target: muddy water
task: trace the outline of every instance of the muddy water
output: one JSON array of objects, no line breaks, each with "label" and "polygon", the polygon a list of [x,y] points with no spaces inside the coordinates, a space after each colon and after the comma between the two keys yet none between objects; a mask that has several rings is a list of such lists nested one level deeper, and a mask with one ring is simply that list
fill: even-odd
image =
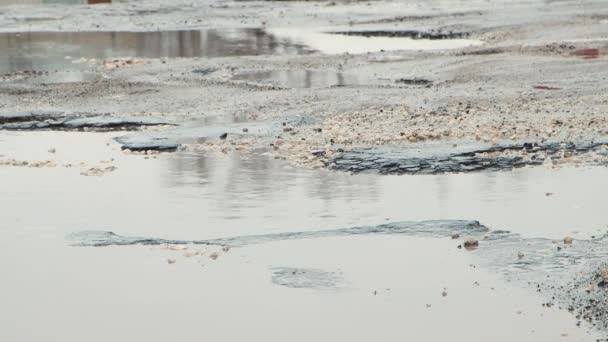
[{"label": "muddy water", "polygon": [[[168,238],[199,239],[285,231],[337,228],[379,224],[389,221],[448,219],[479,220],[488,227],[508,230],[530,237],[561,238],[567,234],[585,239],[605,231],[608,217],[603,211],[602,194],[608,187],[608,171],[604,168],[566,168],[562,169],[526,168],[505,172],[412,176],[349,175],[339,172],[300,169],[261,153],[250,155],[231,154],[209,155],[186,152],[163,155],[156,159],[121,154],[118,144],[110,143],[109,135],[97,134],[42,132],[24,133],[5,133],[0,136],[3,158],[26,160],[55,160],[59,163],[77,163],[97,164],[102,160],[116,159],[120,170],[99,180],[77,177],[79,169],[37,169],[6,167],[0,169],[8,177],[17,177],[16,181],[3,184],[3,193],[14,193],[17,201],[29,188],[42,190],[32,201],[49,202],[61,189],[60,184],[80,184],[61,196],[74,208],[70,216],[74,223],[65,232],[81,229],[106,228],[125,235],[154,236]],[[114,198],[114,192],[100,192],[96,198],[108,206],[102,211],[76,199],[94,191],[101,181],[119,193],[133,193],[138,195],[128,198]],[[46,215],[53,216],[54,206],[39,205],[39,216],[26,218],[29,208],[15,208],[13,213],[26,219],[34,226],[47,227]],[[74,138],[83,140],[82,145],[69,144]],[[131,212],[148,212],[135,218]],[[46,151],[51,148],[59,149],[53,155]],[[7,195],[2,198],[8,201],[13,200]],[[204,228],[195,222],[204,222]]]},{"label": "muddy water", "polygon": [[[63,72],[67,70],[93,73],[97,64],[103,60],[124,57],[160,58],[176,58],[244,56],[280,54],[302,54],[311,53],[315,51],[328,54],[351,53],[361,53],[384,50],[426,50],[449,49],[480,45],[482,42],[464,39],[440,39],[442,40],[381,37],[367,37],[322,33],[308,30],[282,29],[267,30],[255,29],[193,30],[142,32],[10,32],[0,33],[0,73],[11,73],[21,71],[41,71],[52,72],[45,82],[68,82],[74,80],[57,75],[57,80],[52,80],[58,71]],[[359,83],[355,77],[339,73],[322,75],[314,71],[279,71],[262,74],[247,74],[240,77],[250,80],[256,76],[261,82],[268,80],[295,88],[309,88],[355,84]]]},{"label": "muddy water", "polygon": [[[186,246],[187,250],[164,250],[159,246],[131,246],[98,248],[70,247],[65,235],[84,230],[110,230],[123,235],[189,240],[340,228],[410,220],[445,219],[477,219],[493,229],[509,229],[527,236],[558,237],[568,234],[583,238],[604,229],[607,221],[600,195],[608,189],[606,168],[527,169],[505,172],[433,176],[394,176],[356,175],[294,168],[267,155],[205,155],[182,152],[159,155],[125,155],[112,140],[113,134],[40,132],[0,134],[1,160],[55,161],[58,166],[45,168],[0,166],[0,208],[4,208],[0,222],[0,264],[5,276],[0,297],[4,304],[0,316],[6,328],[0,330],[1,340],[46,339],[107,341],[186,339],[199,335],[222,340],[265,337],[271,340],[304,340],[346,337],[357,342],[380,336],[387,341],[409,339],[432,341],[459,334],[473,341],[514,341],[595,340],[584,323],[579,329],[568,312],[541,307],[543,299],[530,290],[517,288],[484,268],[471,267],[479,262],[475,254],[456,248],[457,242],[447,238],[427,238],[407,235],[357,235],[271,241],[219,251],[217,261],[209,258],[212,246]],[[118,169],[98,177],[80,175],[83,169],[110,165]],[[186,251],[207,253],[187,258]]]},{"label": "muddy water", "polygon": [[213,57],[274,54],[298,54],[310,52],[310,50],[287,39],[279,39],[260,29],[236,29],[232,30],[196,30],[149,32],[44,32],[0,33],[0,48],[3,52],[0,56],[0,72],[10,72],[23,70],[52,71],[59,69],[79,69],[90,67],[89,63],[78,60],[82,58],[91,59],[107,59],[123,57],[142,57],[149,58],[172,57]]}]

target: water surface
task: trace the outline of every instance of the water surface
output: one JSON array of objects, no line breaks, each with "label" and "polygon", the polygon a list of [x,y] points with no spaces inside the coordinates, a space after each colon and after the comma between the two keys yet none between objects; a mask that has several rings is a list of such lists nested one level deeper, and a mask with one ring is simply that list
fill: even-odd
[{"label": "water surface", "polygon": [[[0,208],[4,208],[0,222],[0,264],[5,276],[0,293],[0,319],[7,324],[0,331],[0,339],[83,341],[113,341],[187,339],[198,335],[220,340],[256,339],[305,341],[330,338],[364,341],[380,337],[384,341],[433,341],[464,335],[471,341],[554,341],[567,336],[568,340],[596,341],[584,323],[579,329],[568,312],[541,306],[543,299],[531,290],[520,289],[476,266],[478,253],[455,248],[458,242],[448,238],[428,238],[404,235],[358,235],[271,241],[233,248],[212,261],[207,254],[187,258],[183,250],[166,250],[160,246],[70,247],[65,235],[87,229],[110,230],[126,236],[150,236],[173,239],[202,239],[342,228],[408,220],[475,218],[495,229],[509,229],[527,236],[560,237],[569,233],[580,239],[604,230],[607,219],[601,195],[608,189],[606,168],[528,169],[504,172],[430,176],[395,176],[359,175],[295,168],[266,154],[241,155],[231,154],[208,155],[186,152],[158,155],[127,155],[110,139],[118,133],[42,132],[18,133],[0,132],[0,161],[9,158],[32,161],[53,160],[58,166],[41,168],[0,166]],[[99,177],[80,175],[82,168],[113,165],[118,169]],[[516,258],[515,249],[502,249],[500,258]],[[484,259],[494,258],[491,252],[478,254]]]},{"label": "water surface", "polygon": [[214,57],[283,54],[301,54],[311,52],[306,47],[293,42],[287,38],[278,38],[260,29],[226,29],[222,30],[195,30],[136,32],[122,31],[108,32],[44,32],[0,33],[0,48],[3,52],[0,56],[0,72],[8,72],[25,70],[50,71],[61,69],[79,69],[86,66],[86,61],[79,62],[79,59],[108,59],[126,57],[159,58],[164,57],[173,58]]}]

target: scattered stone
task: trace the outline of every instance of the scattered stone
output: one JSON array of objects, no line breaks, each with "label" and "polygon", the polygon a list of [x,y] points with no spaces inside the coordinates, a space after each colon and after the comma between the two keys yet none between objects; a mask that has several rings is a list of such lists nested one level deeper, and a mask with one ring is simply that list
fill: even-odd
[{"label": "scattered stone", "polygon": [[176,259],[169,258],[168,260],[167,258],[167,263],[170,264],[174,264],[176,263]]},{"label": "scattered stone", "polygon": [[221,134],[219,138],[223,140],[224,140],[228,137],[228,133],[224,133],[222,134]]},{"label": "scattered stone", "polygon": [[115,171],[118,168],[115,166],[107,166],[109,167],[101,168],[97,167],[93,167],[81,172],[80,174],[86,176],[100,176],[105,174],[106,173]]},{"label": "scattered stone", "polygon": [[324,156],[326,153],[326,151],[324,150],[315,150],[311,151],[311,154],[318,157]]},{"label": "scattered stone", "polygon": [[50,167],[55,167],[57,166],[56,162],[52,161],[53,160],[39,161],[32,161],[32,162],[20,160],[10,159],[3,159],[5,160],[0,160],[0,166],[4,166],[27,167],[35,168]]},{"label": "scattered stone", "polygon": [[563,239],[563,243],[566,244],[572,244],[573,242],[573,238],[569,236],[567,236]]},{"label": "scattered stone", "polygon": [[41,168],[42,167],[56,167],[57,164],[53,161],[49,160],[45,161],[43,161],[33,162],[29,163],[29,167]]},{"label": "scattered stone", "polygon": [[478,247],[479,246],[479,242],[475,239],[470,237],[464,240],[463,246],[467,249],[474,249]]},{"label": "scattered stone", "polygon": [[174,250],[176,251],[185,250],[188,248],[186,247],[181,245],[164,243],[162,245],[161,243],[159,248],[165,250]]},{"label": "scattered stone", "polygon": [[524,258],[525,254],[521,251],[519,251],[517,255],[519,259],[520,259]]}]

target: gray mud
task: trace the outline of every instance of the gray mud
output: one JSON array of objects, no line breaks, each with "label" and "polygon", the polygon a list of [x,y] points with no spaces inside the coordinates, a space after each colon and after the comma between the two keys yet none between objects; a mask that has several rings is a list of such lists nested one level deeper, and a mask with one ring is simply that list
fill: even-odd
[{"label": "gray mud", "polygon": [[375,226],[357,227],[340,229],[294,232],[234,237],[217,239],[199,240],[175,240],[155,238],[122,236],[109,231],[88,231],[74,232],[66,237],[75,246],[90,246],[97,247],[135,245],[192,244],[230,246],[239,247],[254,244],[266,243],[276,241],[313,238],[333,237],[355,235],[384,234],[414,234],[426,236],[447,236],[454,233],[471,234],[483,232],[489,230],[477,221],[438,220],[436,221],[406,222],[398,222]]},{"label": "gray mud", "polygon": [[[330,159],[326,163],[330,169],[353,172],[353,173],[373,171],[383,174],[435,174],[459,172],[472,172],[485,170],[494,171],[503,171],[521,167],[542,165],[554,159],[560,159],[567,155],[571,157],[597,152],[606,153],[605,148],[608,144],[607,142],[580,144],[568,143],[560,143],[538,144],[526,143],[518,145],[499,146],[453,154],[425,157],[417,157],[407,156],[407,151],[400,153],[386,153],[382,151],[367,150],[338,152],[336,156]],[[516,151],[517,155],[508,155]],[[605,162],[599,163],[606,166]],[[518,152],[524,152],[523,156]]]},{"label": "gray mud", "polygon": [[0,130],[15,131],[54,130],[88,130],[101,131],[134,130],[149,126],[157,126],[174,125],[168,122],[148,117],[116,117],[106,113],[102,114],[90,113],[77,113],[55,112],[32,112],[18,113],[0,114]]}]

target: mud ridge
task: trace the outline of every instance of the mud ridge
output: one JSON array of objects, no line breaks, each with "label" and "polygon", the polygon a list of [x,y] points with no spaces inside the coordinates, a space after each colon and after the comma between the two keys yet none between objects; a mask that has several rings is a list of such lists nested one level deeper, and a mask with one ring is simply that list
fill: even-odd
[{"label": "mud ridge", "polygon": [[577,145],[573,143],[558,143],[538,144],[526,143],[519,145],[506,145],[441,156],[415,157],[394,155],[388,156],[381,151],[376,151],[371,149],[363,150],[345,151],[326,161],[325,165],[330,169],[356,173],[369,171],[373,171],[382,174],[434,174],[468,172],[487,170],[495,171],[510,170],[526,166],[541,165],[548,160],[563,158],[567,156],[579,155],[594,151],[599,147],[608,146],[608,141],[598,143],[589,143]]},{"label": "mud ridge", "polygon": [[237,247],[276,241],[356,235],[387,234],[410,234],[440,236],[449,236],[454,233],[465,234],[485,233],[489,229],[477,221],[461,220],[432,220],[418,222],[408,221],[391,223],[375,226],[367,226],[328,230],[291,232],[285,233],[255,235],[203,240],[178,240],[144,237],[134,237],[122,236],[109,231],[84,231],[72,233],[66,237],[75,246],[90,246],[94,247],[136,245],[189,244],[231,246]]},{"label": "mud ridge", "polygon": [[49,112],[39,113],[21,113],[4,115],[0,116],[0,130],[26,131],[37,130],[85,130],[106,131],[129,130],[136,130],[145,126],[175,125],[160,120],[149,118],[127,117],[114,117],[107,114],[77,113]]}]

